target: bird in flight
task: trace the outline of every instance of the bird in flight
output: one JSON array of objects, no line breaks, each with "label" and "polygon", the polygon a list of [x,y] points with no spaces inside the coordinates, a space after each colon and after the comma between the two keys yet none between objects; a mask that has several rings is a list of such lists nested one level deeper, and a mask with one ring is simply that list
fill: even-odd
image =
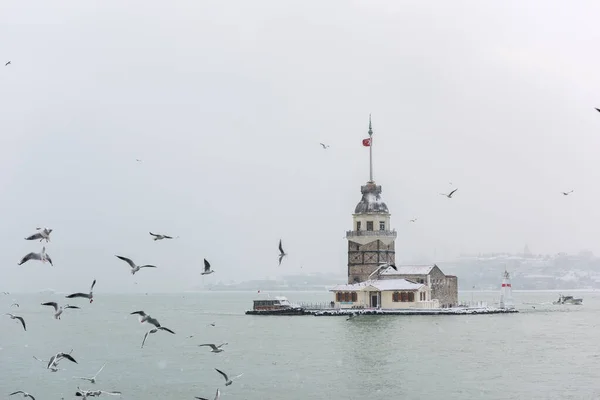
[{"label": "bird in flight", "polygon": [[595,108],[599,113],[600,111],[600,109],[596,108]]},{"label": "bird in flight", "polygon": [[330,146],[323,143],[320,143],[320,145],[324,148],[322,149],[326,149],[330,147]]},{"label": "bird in flight", "polygon": [[146,340],[149,334],[153,334],[158,332],[160,330],[166,331],[172,334],[176,334],[173,331],[165,327],[156,327],[158,328],[153,328],[148,331],[144,336],[143,342],[142,343],[141,348],[143,348]]},{"label": "bird in flight", "polygon": [[40,253],[36,253],[32,252],[24,256],[18,264],[19,265],[21,265],[30,260],[39,260],[43,262],[43,263],[48,262],[53,266],[53,265],[52,261],[50,257],[45,251],[45,247],[44,246],[42,250]]},{"label": "bird in flight", "polygon": [[80,397],[84,398],[82,399],[87,399],[87,397],[98,397],[104,394],[115,396],[120,396],[122,393],[118,391],[111,391],[111,392],[100,390],[93,390],[95,391],[87,390],[81,390],[78,386],[75,396]]},{"label": "bird in flight", "polygon": [[50,358],[49,363],[48,361],[47,369],[51,369],[57,367],[58,363],[63,359],[66,359],[72,362],[77,363],[77,361],[69,354],[71,353],[66,353],[60,352]]},{"label": "bird in flight", "polygon": [[29,236],[24,239],[27,240],[35,240],[39,239],[41,243],[43,239],[47,241],[45,242],[49,242],[50,240],[49,236],[52,231],[52,229],[44,228],[37,228],[35,229],[39,231],[38,232]]},{"label": "bird in flight", "polygon": [[10,316],[11,319],[15,319],[19,321],[22,325],[24,329],[25,332],[26,330],[26,324],[23,318],[19,316],[9,313],[4,314]]},{"label": "bird in flight", "polygon": [[566,196],[572,193],[573,193],[574,190],[573,190],[566,192],[562,192],[563,195]]},{"label": "bird in flight", "polygon": [[417,218],[413,218],[415,219],[411,219],[410,222],[413,223],[417,221]]},{"label": "bird in flight", "polygon": [[232,384],[234,379],[241,377],[243,374],[243,373],[234,377],[230,379],[227,375],[227,374],[220,370],[215,368],[215,370],[223,376],[226,382],[225,385],[228,386]]},{"label": "bird in flight", "polygon": [[5,66],[7,66],[11,64],[11,61],[9,61],[5,63]]},{"label": "bird in flight", "polygon": [[148,233],[154,237],[153,239],[154,241],[166,239],[173,239],[173,237],[167,235],[159,234],[155,234],[151,232]]},{"label": "bird in flight", "polygon": [[142,268],[157,268],[157,267],[153,265],[149,265],[137,266],[131,259],[124,257],[116,255],[116,257],[126,262],[130,265],[131,269],[131,274],[133,275],[137,272]]},{"label": "bird in flight", "polygon": [[60,308],[56,302],[47,302],[40,305],[51,306],[55,309],[55,311],[54,318],[59,320],[61,319],[61,315],[65,309],[79,309],[79,307],[75,306],[71,306],[67,304],[64,306],[60,306]]},{"label": "bird in flight", "polygon": [[143,162],[141,161],[143,160],[139,159],[136,158],[137,163],[138,162]]},{"label": "bird in flight", "polygon": [[142,323],[146,322],[151,324],[158,328],[158,327],[162,327],[158,320],[145,313],[144,311],[136,311],[129,314],[132,315],[139,315],[139,319],[140,323]]},{"label": "bird in flight", "polygon": [[443,195],[447,197],[448,198],[452,198],[453,194],[459,189],[455,189],[450,192],[451,193],[446,194],[444,193],[440,193],[440,195]]},{"label": "bird in flight", "polygon": [[211,270],[211,266],[209,262],[205,259],[204,260],[204,271],[200,274],[202,275],[206,275],[216,272],[213,270]]},{"label": "bird in flight", "polygon": [[280,254],[279,257],[279,265],[281,265],[281,263],[284,257],[287,256],[287,253],[284,252],[282,245],[282,241],[280,238],[279,247]]},{"label": "bird in flight", "polygon": [[210,351],[216,353],[223,352],[222,346],[229,344],[227,343],[223,343],[218,346],[217,346],[214,344],[204,344],[198,345],[199,347],[206,346],[210,346],[212,350]]},{"label": "bird in flight", "polygon": [[90,292],[88,293],[75,293],[65,296],[67,298],[85,298],[89,299],[89,302],[92,303],[93,301],[93,289],[96,283],[96,279],[95,278],[90,288]]},{"label": "bird in flight", "polygon": [[9,396],[11,396],[17,394],[23,394],[23,397],[29,397],[33,400],[35,400],[35,397],[28,393],[23,391],[16,391],[14,392],[9,394]]},{"label": "bird in flight", "polygon": [[[219,400],[220,398],[220,391],[221,390],[217,389],[216,394],[214,398],[214,400]],[[196,397],[195,395],[195,399],[202,400],[209,400],[209,399],[201,397]]]},{"label": "bird in flight", "polygon": [[86,380],[93,384],[97,383],[96,382],[96,379],[98,375],[103,369],[105,367],[106,363],[98,370],[98,371],[95,375],[89,378],[87,377],[74,377],[74,379],[79,379]]}]

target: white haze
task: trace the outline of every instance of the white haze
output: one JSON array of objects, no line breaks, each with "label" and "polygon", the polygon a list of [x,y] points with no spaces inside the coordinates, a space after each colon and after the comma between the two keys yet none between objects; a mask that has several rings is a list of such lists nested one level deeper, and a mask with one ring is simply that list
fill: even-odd
[{"label": "white haze", "polygon": [[[367,134],[368,114],[373,113],[375,179],[392,214],[392,225],[398,232],[396,262],[450,259],[462,252],[519,251],[526,243],[534,253],[576,252],[584,248],[600,253],[600,161],[597,155],[600,144],[600,103],[599,2],[516,1],[494,2],[468,1],[269,1],[101,1],[4,1],[0,6],[0,61],[13,63],[0,69],[0,266],[0,290],[85,290],[96,277],[98,291],[181,291],[204,283],[319,271],[346,273],[346,230],[351,229],[351,214],[360,198],[360,187],[368,180],[368,150],[360,144]],[[56,266],[31,261],[18,268],[17,263],[26,252],[41,250],[42,244],[22,240],[40,225],[55,229],[47,249]],[[116,254],[159,266],[132,275]],[[148,231],[181,236],[179,240],[152,242]],[[277,268],[277,242],[282,237],[289,257]],[[202,279],[199,274],[205,256],[217,272]],[[460,188],[451,201],[438,194]],[[332,145],[324,151],[318,142]],[[559,192],[573,189],[567,198]]]}]

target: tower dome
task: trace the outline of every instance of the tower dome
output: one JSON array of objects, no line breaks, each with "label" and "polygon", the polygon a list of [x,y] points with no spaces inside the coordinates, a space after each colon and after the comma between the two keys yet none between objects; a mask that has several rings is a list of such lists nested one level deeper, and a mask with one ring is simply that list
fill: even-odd
[{"label": "tower dome", "polygon": [[388,208],[381,198],[381,194],[382,190],[380,185],[377,185],[373,182],[368,182],[367,184],[361,187],[362,199],[357,205],[355,209],[355,214],[377,213],[389,214]]}]

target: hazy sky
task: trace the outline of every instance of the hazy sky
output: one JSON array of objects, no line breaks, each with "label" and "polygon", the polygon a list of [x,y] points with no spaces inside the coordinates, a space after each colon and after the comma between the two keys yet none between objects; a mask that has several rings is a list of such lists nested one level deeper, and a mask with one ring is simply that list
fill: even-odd
[{"label": "hazy sky", "polygon": [[[0,69],[0,266],[0,290],[86,290],[93,278],[98,278],[97,291],[183,290],[203,282],[199,273],[205,256],[217,272],[203,281],[259,278],[284,273],[319,271],[345,273],[347,242],[343,239],[368,174],[368,149],[360,144],[366,136],[369,112],[373,114],[375,179],[392,214],[392,226],[398,231],[396,262],[450,258],[461,252],[518,251],[527,243],[533,253],[576,252],[585,248],[600,254],[600,112],[600,66],[599,2],[517,1],[201,1],[4,1],[0,3],[0,61],[13,63]],[[47,249],[56,266],[31,261],[18,268],[17,261],[29,251],[40,251],[43,244],[22,240],[40,225],[55,229]],[[117,254],[160,267],[131,275]],[[290,258],[277,268],[277,241],[282,237]],[[176,241],[152,242],[149,231],[182,236]],[[451,201],[438,194],[458,187]],[[576,190],[566,198],[560,191]],[[318,142],[332,145],[324,151]]]}]

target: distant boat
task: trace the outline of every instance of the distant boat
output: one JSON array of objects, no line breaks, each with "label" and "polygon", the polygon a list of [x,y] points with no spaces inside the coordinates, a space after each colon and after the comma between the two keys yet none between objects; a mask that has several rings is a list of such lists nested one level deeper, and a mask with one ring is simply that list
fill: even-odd
[{"label": "distant boat", "polygon": [[562,305],[566,304],[577,305],[581,305],[583,300],[583,299],[580,298],[576,299],[572,297],[574,296],[563,296],[561,293],[558,300],[553,302],[554,305]]},{"label": "distant boat", "polygon": [[273,298],[254,300],[254,305],[253,310],[246,311],[246,315],[303,315],[305,310],[301,307],[290,303],[286,297],[280,296]]}]

